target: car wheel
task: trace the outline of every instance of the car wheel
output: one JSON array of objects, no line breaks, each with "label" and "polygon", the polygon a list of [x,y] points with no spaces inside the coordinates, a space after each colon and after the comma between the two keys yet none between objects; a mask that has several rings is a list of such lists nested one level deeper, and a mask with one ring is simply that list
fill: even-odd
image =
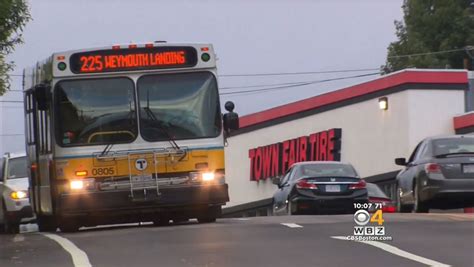
[{"label": "car wheel", "polygon": [[407,206],[402,204],[401,195],[402,191],[400,187],[397,186],[396,195],[396,199],[397,211],[401,213],[406,213],[411,211],[410,207]]},{"label": "car wheel", "polygon": [[[3,228],[4,232],[8,234],[18,234],[19,232],[19,223],[15,222],[11,222],[6,218],[5,219],[5,220]],[[6,217],[8,216],[4,216]]]},{"label": "car wheel", "polygon": [[417,186],[416,181],[414,187],[413,191],[414,197],[414,201],[413,212],[418,213],[425,213],[429,212],[429,208],[420,198],[418,184]]},{"label": "car wheel", "polygon": [[275,200],[273,200],[272,205],[272,210],[273,216],[275,216],[279,215],[278,212],[277,208],[278,208],[275,202]]},{"label": "car wheel", "polygon": [[13,221],[11,218],[11,217],[7,211],[5,205],[4,201],[2,206],[4,218],[3,229],[4,233],[11,234],[15,234],[19,233],[19,222]]},{"label": "car wheel", "polygon": [[286,206],[287,215],[294,215],[293,206],[292,208],[292,203],[289,199]]}]

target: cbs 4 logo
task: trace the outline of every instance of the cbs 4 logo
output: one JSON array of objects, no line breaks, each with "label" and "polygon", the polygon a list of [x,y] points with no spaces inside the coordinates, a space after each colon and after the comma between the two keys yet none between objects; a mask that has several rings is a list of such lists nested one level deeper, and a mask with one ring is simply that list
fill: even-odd
[{"label": "cbs 4 logo", "polygon": [[366,225],[370,222],[373,223],[377,223],[379,226],[384,224],[383,214],[382,210],[377,210],[372,216],[368,211],[360,209],[362,210],[357,210],[354,215],[354,222],[358,225],[362,226]]}]

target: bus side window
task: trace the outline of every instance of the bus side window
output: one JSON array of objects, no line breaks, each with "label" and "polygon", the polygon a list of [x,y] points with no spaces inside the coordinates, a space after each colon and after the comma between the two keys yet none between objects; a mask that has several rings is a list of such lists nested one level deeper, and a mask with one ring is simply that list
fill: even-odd
[{"label": "bus side window", "polygon": [[4,174],[4,168],[5,160],[2,158],[0,158],[0,182],[3,182],[4,178],[3,180]]},{"label": "bus side window", "polygon": [[26,142],[28,146],[36,144],[35,143],[35,124],[34,119],[35,105],[34,101],[35,101],[32,89],[30,89],[26,91],[25,98],[25,113],[26,127],[25,131],[26,137]]}]

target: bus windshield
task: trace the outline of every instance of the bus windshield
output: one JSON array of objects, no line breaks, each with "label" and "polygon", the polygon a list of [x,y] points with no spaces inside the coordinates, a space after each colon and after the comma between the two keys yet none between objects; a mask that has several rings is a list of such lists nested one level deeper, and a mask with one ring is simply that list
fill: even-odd
[{"label": "bus windshield", "polygon": [[185,139],[216,137],[220,134],[221,128],[221,120],[216,79],[212,73],[208,72],[194,72],[192,73],[165,74],[143,76],[139,79],[137,84],[139,101],[140,117],[140,129],[142,137],[148,141],[162,141],[172,139],[176,140]]},{"label": "bus windshield", "polygon": [[67,80],[61,81],[56,85],[55,96],[58,118],[56,121],[57,125],[57,142],[63,146],[78,145],[120,143],[129,143],[136,139],[137,133],[134,91],[134,85],[133,81],[127,78],[106,78],[104,79],[93,79]]}]

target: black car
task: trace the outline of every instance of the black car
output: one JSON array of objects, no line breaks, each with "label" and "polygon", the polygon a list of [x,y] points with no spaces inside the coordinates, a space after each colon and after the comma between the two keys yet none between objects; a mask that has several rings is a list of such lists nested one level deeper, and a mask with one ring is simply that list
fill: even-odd
[{"label": "black car", "polygon": [[363,204],[368,202],[367,190],[365,181],[360,178],[352,165],[338,162],[326,162],[303,162],[294,164],[286,173],[282,178],[276,178],[272,181],[278,185],[278,190],[273,197],[273,211],[275,215],[281,215],[327,213],[354,212],[354,203],[359,203]]},{"label": "black car", "polygon": [[368,209],[369,212],[374,212],[379,209],[380,209],[385,213],[392,213],[396,211],[396,207],[394,203],[391,198],[388,197],[385,193],[378,185],[371,183],[367,183],[366,185],[368,192],[368,197],[369,203],[373,203],[372,204]]},{"label": "black car", "polygon": [[397,207],[400,212],[408,212],[412,210],[416,212],[428,212],[430,208],[444,209],[470,207],[474,205],[474,136],[470,136],[456,135],[458,136],[435,137],[426,139],[419,143],[408,160],[404,158],[399,158],[395,159],[395,163],[406,167],[397,174]]}]

